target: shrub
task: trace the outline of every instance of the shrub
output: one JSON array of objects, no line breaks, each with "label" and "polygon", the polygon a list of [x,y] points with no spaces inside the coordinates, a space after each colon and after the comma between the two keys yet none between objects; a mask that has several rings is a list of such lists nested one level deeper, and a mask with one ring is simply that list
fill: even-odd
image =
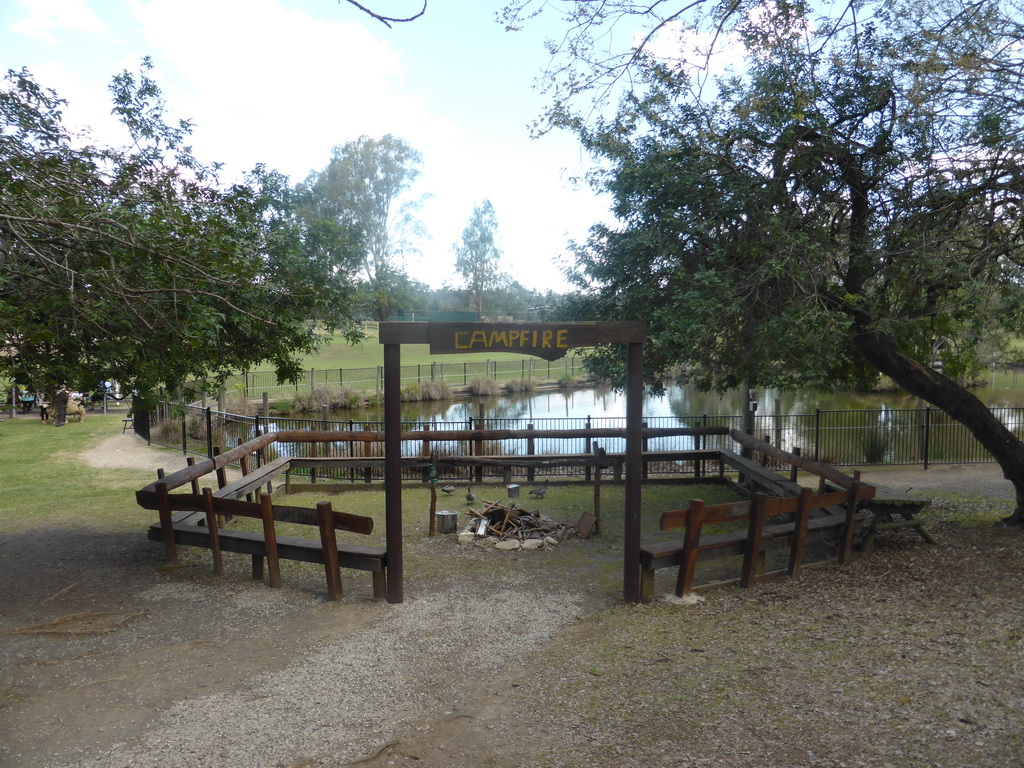
[{"label": "shrub", "polygon": [[528,393],[535,391],[536,385],[534,381],[530,379],[515,379],[505,382],[503,387],[504,391],[511,394]]},{"label": "shrub", "polygon": [[887,433],[880,430],[874,430],[861,437],[860,444],[864,459],[866,464],[880,464],[884,462],[890,446],[890,439]]},{"label": "shrub", "polygon": [[419,387],[420,393],[420,400],[429,401],[449,401],[453,399],[453,394],[451,388],[446,381],[442,380],[426,381],[421,382]]},{"label": "shrub", "polygon": [[158,422],[151,430],[158,444],[169,445],[180,444],[181,438],[181,422],[180,418],[167,418]]},{"label": "shrub", "polygon": [[294,411],[302,413],[316,413],[326,407],[330,410],[342,410],[361,407],[364,403],[363,394],[348,386],[334,387],[321,386],[315,388],[308,392],[301,392],[295,395],[292,401],[292,407]]},{"label": "shrub", "polygon": [[189,438],[195,440],[206,440],[207,434],[205,414],[190,413],[185,419],[186,433]]},{"label": "shrub", "polygon": [[479,377],[472,380],[467,387],[469,394],[476,396],[498,396],[501,392],[501,386],[495,379],[488,377]]},{"label": "shrub", "polygon": [[449,401],[453,399],[453,393],[447,382],[443,381],[423,381],[402,387],[401,397],[404,402],[418,402]]},{"label": "shrub", "polygon": [[353,388],[342,385],[342,386],[330,389],[331,395],[329,403],[332,410],[342,410],[362,407],[365,402],[363,394],[359,391]]},{"label": "shrub", "polygon": [[240,395],[227,398],[225,402],[225,411],[232,414],[250,417],[256,416],[260,411],[262,405],[245,398]]}]

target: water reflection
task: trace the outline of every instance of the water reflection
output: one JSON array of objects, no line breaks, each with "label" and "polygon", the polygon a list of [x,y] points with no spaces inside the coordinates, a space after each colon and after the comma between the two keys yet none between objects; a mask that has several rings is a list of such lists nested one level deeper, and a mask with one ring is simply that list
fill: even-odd
[{"label": "water reflection", "polygon": [[[625,418],[626,394],[606,387],[584,389],[549,391],[493,397],[477,397],[460,401],[405,403],[402,408],[402,421],[432,421],[440,423],[467,423],[470,419],[539,421],[550,418],[572,419]],[[761,417],[813,414],[817,410],[828,411],[851,410],[892,411],[912,410],[927,405],[915,397],[902,392],[860,393],[806,389],[795,392],[759,389],[757,414]],[[734,390],[721,394],[699,391],[690,384],[673,384],[661,395],[645,394],[643,410],[645,418],[670,417],[685,421],[704,416],[713,417],[737,416],[743,409],[742,390]],[[973,391],[989,407],[1024,407],[1024,373],[1014,370],[992,372],[985,385]],[[372,407],[330,413],[331,421],[383,422],[382,408]]]}]

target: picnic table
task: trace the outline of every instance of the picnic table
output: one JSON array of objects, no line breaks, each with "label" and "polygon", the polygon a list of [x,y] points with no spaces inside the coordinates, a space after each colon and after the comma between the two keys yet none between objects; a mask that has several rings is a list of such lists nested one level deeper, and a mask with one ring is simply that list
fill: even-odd
[{"label": "picnic table", "polygon": [[873,484],[876,490],[875,497],[861,501],[861,508],[868,510],[873,514],[861,541],[862,551],[869,552],[873,549],[877,532],[909,527],[914,529],[923,540],[932,545],[939,544],[934,536],[924,527],[924,523],[917,515],[924,509],[931,504],[931,500],[881,485]]}]

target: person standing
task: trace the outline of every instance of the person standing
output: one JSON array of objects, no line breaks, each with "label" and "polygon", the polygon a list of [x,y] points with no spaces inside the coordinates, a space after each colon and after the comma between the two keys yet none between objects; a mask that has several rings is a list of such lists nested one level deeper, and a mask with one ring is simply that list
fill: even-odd
[{"label": "person standing", "polygon": [[66,424],[66,415],[69,398],[69,392],[66,386],[62,386],[55,397],[56,415],[54,426],[62,426]]},{"label": "person standing", "polygon": [[40,416],[42,422],[49,423],[49,418],[48,409],[49,405],[44,392],[38,392],[36,401],[39,408]]}]

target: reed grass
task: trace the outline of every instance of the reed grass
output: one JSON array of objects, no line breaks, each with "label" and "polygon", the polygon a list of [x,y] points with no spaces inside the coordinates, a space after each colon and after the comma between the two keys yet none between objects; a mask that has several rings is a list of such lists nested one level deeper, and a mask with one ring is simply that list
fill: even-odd
[{"label": "reed grass", "polygon": [[501,394],[501,384],[496,380],[489,377],[477,377],[469,382],[466,389],[468,393],[474,396],[497,396]]}]

